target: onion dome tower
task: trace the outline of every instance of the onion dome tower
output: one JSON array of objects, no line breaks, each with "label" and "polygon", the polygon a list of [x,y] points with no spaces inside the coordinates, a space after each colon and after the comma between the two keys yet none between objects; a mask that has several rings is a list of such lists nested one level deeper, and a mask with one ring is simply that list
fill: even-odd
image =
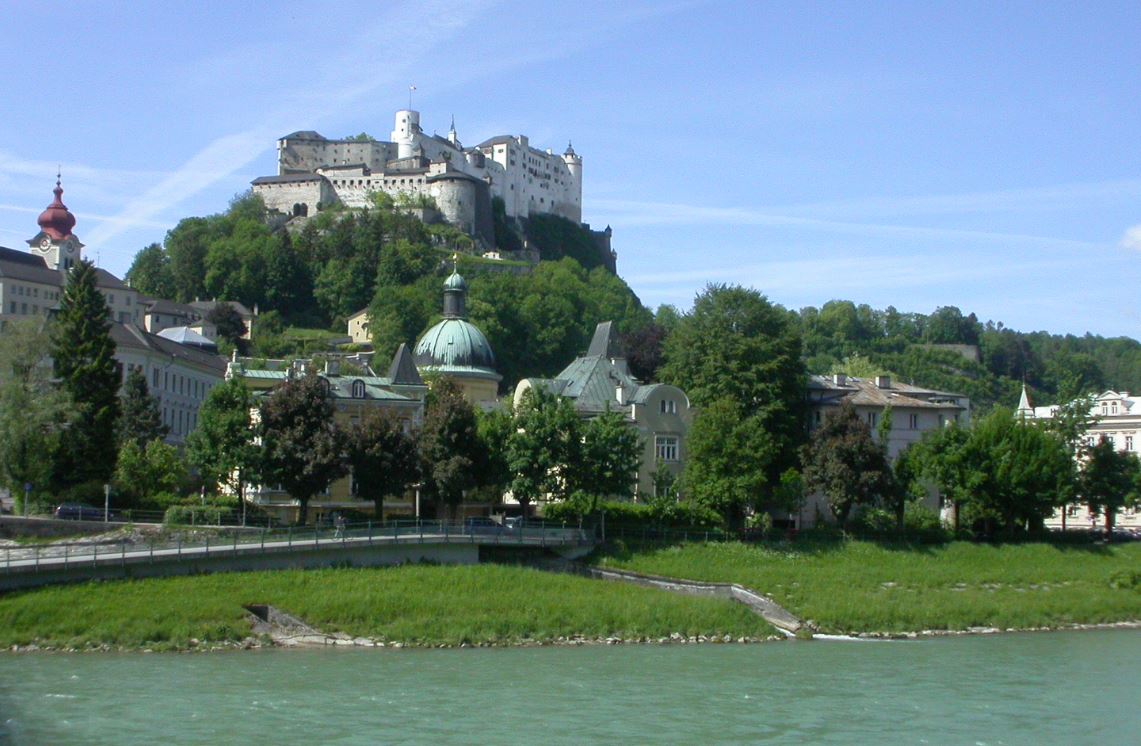
[{"label": "onion dome tower", "polygon": [[37,220],[40,230],[28,243],[32,254],[43,258],[50,268],[66,272],[82,259],[83,245],[72,232],[77,220],[62,201],[62,190],[59,173],[54,191],[54,199],[40,215]]},{"label": "onion dome tower", "polygon": [[443,319],[422,335],[416,345],[413,359],[421,374],[447,376],[457,383],[472,404],[496,401],[498,384],[503,378],[495,371],[495,358],[491,347],[483,333],[466,319],[466,281],[454,270],[443,285]]}]

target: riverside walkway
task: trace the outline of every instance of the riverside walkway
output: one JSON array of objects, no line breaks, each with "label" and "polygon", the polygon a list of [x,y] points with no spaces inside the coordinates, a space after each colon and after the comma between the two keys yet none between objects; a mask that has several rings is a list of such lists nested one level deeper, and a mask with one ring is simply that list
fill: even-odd
[{"label": "riverside walkway", "polygon": [[426,522],[351,526],[340,532],[325,528],[294,528],[282,530],[235,530],[232,536],[158,542],[64,543],[6,548],[0,562],[0,591],[83,580],[165,576],[217,572],[321,567],[376,566],[425,561],[453,564],[473,564],[479,562],[480,552],[498,547],[549,549],[569,559],[584,555],[594,547],[594,537],[580,529],[531,524],[515,529],[432,521]]}]

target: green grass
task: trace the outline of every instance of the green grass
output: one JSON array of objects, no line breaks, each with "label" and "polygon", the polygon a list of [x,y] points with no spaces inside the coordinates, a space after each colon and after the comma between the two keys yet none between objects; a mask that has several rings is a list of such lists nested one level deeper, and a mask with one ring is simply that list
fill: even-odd
[{"label": "green grass", "polygon": [[96,583],[44,588],[0,596],[0,646],[37,644],[48,648],[83,648],[104,645],[123,648],[185,649],[193,637],[207,644],[239,641],[251,633],[242,605],[268,603],[298,617],[324,633],[338,632],[415,645],[502,644],[549,641],[561,636],[655,638],[671,634],[764,637],[775,631],[741,605],[722,600],[681,596],[649,589],[509,566],[483,565],[475,566],[406,566],[397,568],[262,572]]},{"label": "green grass", "polygon": [[803,619],[812,619],[822,630],[834,632],[956,630],[979,626],[1025,629],[1029,628],[1141,620],[1141,586],[1136,582],[1141,564],[1141,542],[1114,546],[1057,546],[1045,544],[988,545],[959,542],[938,546],[894,546],[858,541],[757,546],[734,543],[689,544],[632,551],[621,546],[596,559],[598,564],[672,577],[739,583],[770,596]]}]

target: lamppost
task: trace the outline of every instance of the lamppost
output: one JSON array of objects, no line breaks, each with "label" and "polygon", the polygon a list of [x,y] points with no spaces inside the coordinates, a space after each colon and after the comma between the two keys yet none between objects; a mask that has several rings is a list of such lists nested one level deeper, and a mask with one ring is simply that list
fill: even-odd
[{"label": "lamppost", "polygon": [[104,486],[105,499],[104,512],[104,521],[105,523],[109,522],[109,502],[111,489],[111,485],[109,483],[105,483]]},{"label": "lamppost", "polygon": [[29,508],[30,498],[33,486],[30,482],[26,482],[24,486],[23,516],[28,518],[29,512]]}]

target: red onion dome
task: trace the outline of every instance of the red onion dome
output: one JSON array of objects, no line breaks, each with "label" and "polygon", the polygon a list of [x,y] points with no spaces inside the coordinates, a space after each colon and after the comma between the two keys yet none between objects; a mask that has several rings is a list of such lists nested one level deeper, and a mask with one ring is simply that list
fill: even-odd
[{"label": "red onion dome", "polygon": [[37,221],[41,229],[54,240],[62,240],[70,236],[76,222],[76,218],[63,203],[61,198],[63,191],[58,178],[54,191],[54,201],[42,212]]}]

